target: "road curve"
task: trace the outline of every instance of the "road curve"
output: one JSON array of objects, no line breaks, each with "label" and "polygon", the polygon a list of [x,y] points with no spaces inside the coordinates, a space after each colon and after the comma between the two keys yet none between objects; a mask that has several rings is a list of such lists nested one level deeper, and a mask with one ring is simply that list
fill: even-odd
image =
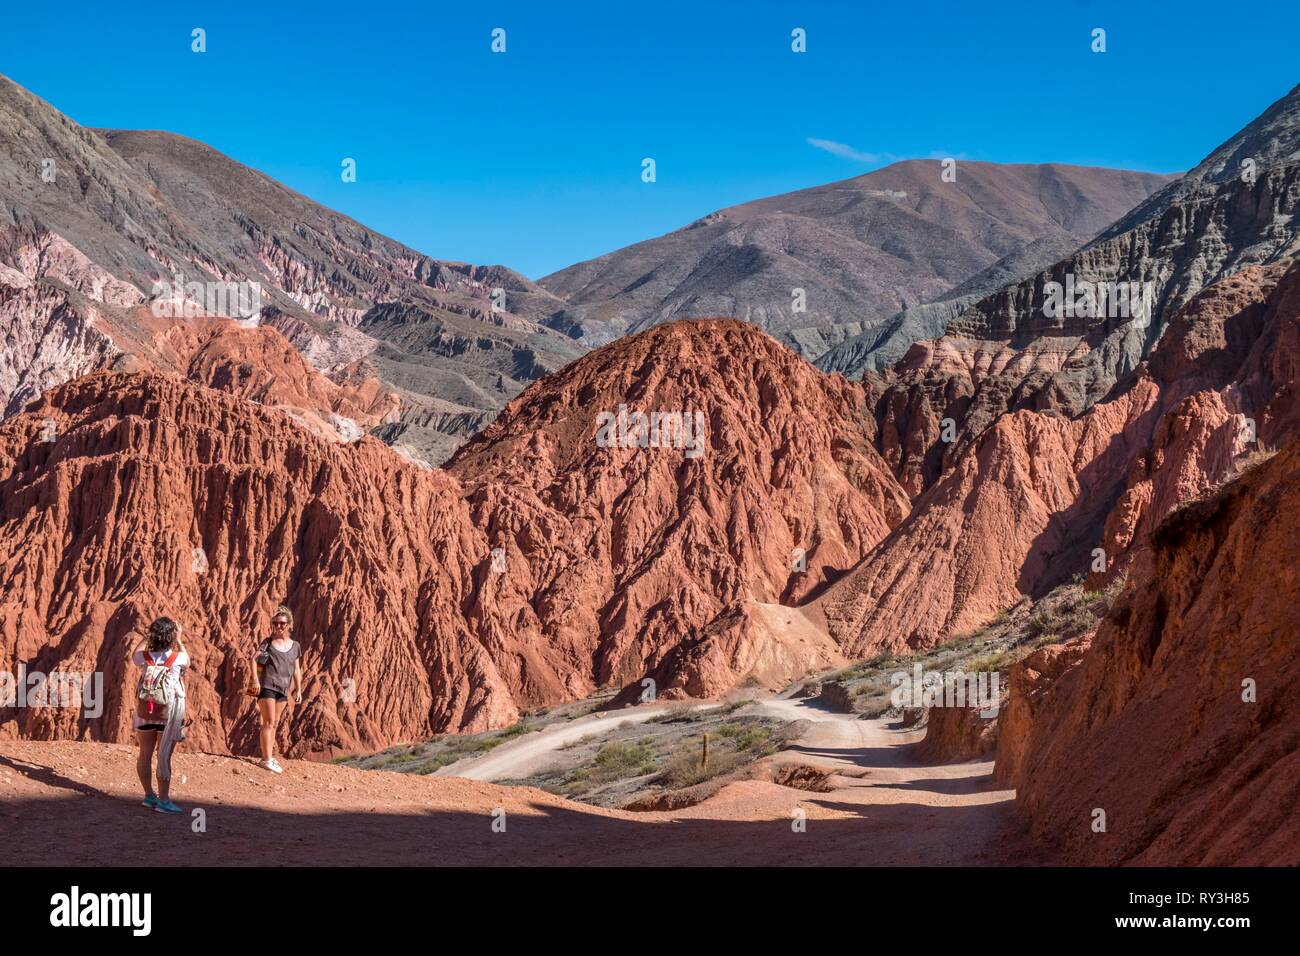
[{"label": "road curve", "polygon": [[483,756],[461,760],[439,769],[432,776],[451,776],[488,782],[524,778],[548,765],[557,750],[590,734],[601,733],[623,725],[644,722],[668,709],[665,704],[649,704],[617,711],[591,714],[569,722],[553,724],[538,731],[527,733],[498,746]]}]

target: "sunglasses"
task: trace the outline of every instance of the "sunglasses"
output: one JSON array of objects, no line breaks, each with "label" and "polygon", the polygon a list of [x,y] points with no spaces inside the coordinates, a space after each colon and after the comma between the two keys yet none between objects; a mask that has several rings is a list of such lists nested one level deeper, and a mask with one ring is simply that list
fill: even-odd
[{"label": "sunglasses", "polygon": [[277,628],[282,627],[289,627],[289,622],[285,620],[272,620],[272,626]]}]

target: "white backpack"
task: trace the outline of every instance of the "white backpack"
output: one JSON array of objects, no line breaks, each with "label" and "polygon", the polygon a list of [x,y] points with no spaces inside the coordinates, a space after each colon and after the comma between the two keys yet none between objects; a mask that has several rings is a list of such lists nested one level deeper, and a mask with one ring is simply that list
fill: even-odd
[{"label": "white backpack", "polygon": [[159,664],[150,652],[146,652],[147,664],[139,682],[137,693],[137,713],[143,723],[166,723],[171,707],[177,697],[177,682],[171,669],[179,655],[179,650],[173,650],[163,663]]}]

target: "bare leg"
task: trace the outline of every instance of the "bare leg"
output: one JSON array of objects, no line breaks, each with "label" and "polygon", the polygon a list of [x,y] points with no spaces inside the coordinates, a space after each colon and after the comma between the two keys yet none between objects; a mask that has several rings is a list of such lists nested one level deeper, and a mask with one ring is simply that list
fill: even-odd
[{"label": "bare leg", "polygon": [[271,759],[274,755],[274,746],[277,720],[278,716],[278,701],[268,698],[259,698],[258,703],[260,722],[260,745],[261,757],[264,762]]},{"label": "bare leg", "polygon": [[153,796],[151,764],[158,731],[138,731],[139,749],[137,763],[137,773],[146,797]]}]

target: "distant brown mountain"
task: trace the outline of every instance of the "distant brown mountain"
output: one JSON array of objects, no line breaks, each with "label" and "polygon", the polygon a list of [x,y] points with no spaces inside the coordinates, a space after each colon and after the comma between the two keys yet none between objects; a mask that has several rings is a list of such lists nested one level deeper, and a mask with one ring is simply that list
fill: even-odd
[{"label": "distant brown mountain", "polygon": [[[594,345],[668,320],[727,315],[751,321],[811,359],[848,337],[872,332],[897,313],[937,298],[989,269],[989,281],[973,291],[985,291],[1035,270],[1088,240],[1169,181],[1171,176],[1064,165],[1007,165],[964,161],[957,163],[955,181],[945,183],[940,160],[902,161],[859,177],[723,209],[671,233],[569,267],[539,281],[540,286],[568,303],[552,322]],[[807,311],[793,312],[793,289],[804,289]]]},{"label": "distant brown mountain", "polygon": [[[561,303],[510,269],[433,260],[308,199],[200,143],[167,133],[85,129],[19,86],[0,76],[0,295],[9,305],[0,315],[6,347],[0,359],[0,410],[10,415],[53,384],[116,361],[128,348],[133,308],[148,305],[158,280],[259,282],[264,294],[261,322],[282,332],[319,370],[353,381],[377,376],[401,396],[402,412],[387,428],[390,439],[411,444],[422,456],[439,461],[532,379],[562,366],[586,349],[528,317],[552,313]],[[504,310],[493,310],[492,289],[504,290]]]},{"label": "distant brown mountain", "polygon": [[[898,309],[950,292],[970,295],[1053,260],[1149,194],[1163,177],[1074,167],[960,164],[955,184],[941,181],[939,163],[901,163],[863,177],[726,209],[676,233],[568,269],[538,284],[502,266],[478,266],[431,259],[312,201],[201,143],[161,131],[87,130],[22,88],[0,76],[0,326],[6,347],[0,358],[0,415],[12,415],[53,385],[89,371],[127,362],[175,370],[175,362],[154,351],[159,328],[145,318],[159,281],[256,282],[264,293],[259,323],[284,335],[316,369],[344,388],[385,389],[398,399],[372,427],[378,437],[436,465],[530,382],[565,365],[599,342],[680,315],[732,314],[764,326],[803,355],[816,354]],[[795,287],[806,290],[808,312],[788,313]],[[921,335],[908,326],[892,334],[906,345]]]}]

